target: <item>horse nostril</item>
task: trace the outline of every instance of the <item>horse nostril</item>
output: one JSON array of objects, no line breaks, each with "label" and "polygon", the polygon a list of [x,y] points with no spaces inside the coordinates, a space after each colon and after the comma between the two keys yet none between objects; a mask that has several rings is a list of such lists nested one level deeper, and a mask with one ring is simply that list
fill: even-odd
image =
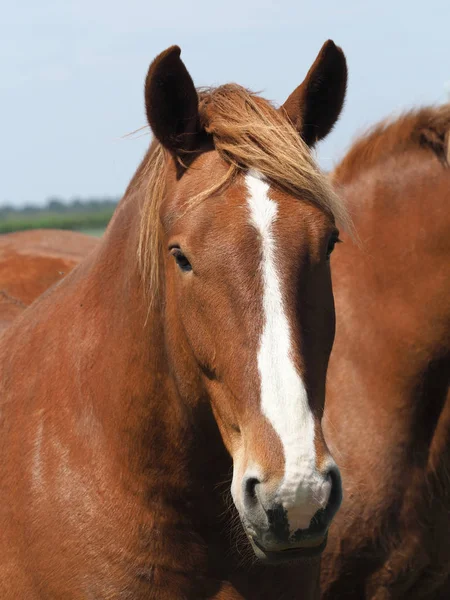
[{"label": "horse nostril", "polygon": [[246,500],[255,501],[256,499],[256,487],[260,482],[260,480],[255,477],[248,477],[244,479],[244,490],[245,498]]},{"label": "horse nostril", "polygon": [[336,466],[333,466],[324,474],[325,478],[330,484],[328,500],[326,501],[326,505],[318,510],[314,516],[308,529],[308,535],[325,535],[333,519],[339,508],[342,501],[342,485],[339,471]]},{"label": "horse nostril", "polygon": [[332,466],[328,471],[326,475],[327,479],[329,478],[331,482],[331,489],[330,494],[327,505],[325,509],[327,517],[330,522],[338,510],[341,504],[343,495],[342,492],[342,486],[341,477],[339,471],[336,466]]}]

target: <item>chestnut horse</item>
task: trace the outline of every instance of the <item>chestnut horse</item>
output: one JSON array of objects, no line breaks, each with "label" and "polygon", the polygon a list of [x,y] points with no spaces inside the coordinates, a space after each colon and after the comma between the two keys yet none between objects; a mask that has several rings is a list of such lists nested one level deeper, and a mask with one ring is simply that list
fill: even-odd
[{"label": "chestnut horse", "polygon": [[412,112],[394,121],[381,124],[354,145],[333,174],[349,207],[360,239],[359,245],[344,237],[336,262],[332,265],[337,319],[336,339],[329,367],[324,428],[329,445],[342,470],[345,502],[330,532],[330,541],[322,564],[323,598],[328,600],[355,599],[449,600],[450,596],[450,154],[450,105]]},{"label": "chestnut horse", "polygon": [[[2,599],[100,598],[167,599],[240,599],[317,598],[320,556],[326,543],[328,527],[341,501],[340,475],[324,441],[321,426],[327,365],[334,337],[334,307],[328,258],[337,240],[336,223],[346,223],[346,211],[315,164],[308,148],[328,133],[340,114],[346,89],[346,64],[343,52],[330,41],[325,44],[305,79],[279,110],[238,85],[227,85],[198,94],[175,46],[158,56],[150,67],[145,86],[147,117],[156,139],[129,186],[102,240],[83,262],[17,317],[0,337],[0,484],[0,595]],[[231,498],[226,492],[232,471]]]},{"label": "chestnut horse", "polygon": [[52,285],[59,281],[79,263],[97,245],[97,240],[90,236],[75,232],[54,230],[32,230],[0,235],[0,332],[8,326],[13,319],[17,316],[39,296]]}]

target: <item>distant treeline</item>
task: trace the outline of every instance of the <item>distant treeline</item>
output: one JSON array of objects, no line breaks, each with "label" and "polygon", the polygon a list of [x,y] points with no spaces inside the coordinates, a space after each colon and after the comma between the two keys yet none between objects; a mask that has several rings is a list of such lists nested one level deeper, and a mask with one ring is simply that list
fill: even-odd
[{"label": "distant treeline", "polygon": [[0,206],[0,233],[5,233],[22,230],[43,228],[68,229],[75,230],[106,227],[117,205],[118,198],[100,198],[76,199],[66,202],[58,198],[50,198],[43,207],[38,207],[29,205],[19,208],[7,205]]}]

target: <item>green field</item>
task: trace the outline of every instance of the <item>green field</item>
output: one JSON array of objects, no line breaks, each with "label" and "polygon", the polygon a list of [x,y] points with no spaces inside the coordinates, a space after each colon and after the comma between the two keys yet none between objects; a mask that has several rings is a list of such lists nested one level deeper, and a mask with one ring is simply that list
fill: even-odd
[{"label": "green field", "polygon": [[12,214],[5,218],[0,219],[0,233],[6,233],[23,230],[34,229],[65,229],[91,232],[104,230],[110,219],[113,213],[113,208],[107,208],[99,211],[56,213],[40,211],[35,214],[19,215]]},{"label": "green field", "polygon": [[80,231],[98,237],[102,235],[117,206],[118,198],[89,198],[84,200],[78,198],[68,202],[55,198],[50,198],[43,207],[29,205],[19,208],[9,205],[0,206],[0,234],[33,229],[62,229]]}]

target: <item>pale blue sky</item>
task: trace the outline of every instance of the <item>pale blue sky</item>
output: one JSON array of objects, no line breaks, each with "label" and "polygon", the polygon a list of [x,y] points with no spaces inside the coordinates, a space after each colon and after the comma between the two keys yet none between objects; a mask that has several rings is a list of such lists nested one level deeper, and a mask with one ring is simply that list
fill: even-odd
[{"label": "pale blue sky", "polygon": [[197,85],[211,85],[234,81],[260,92],[280,104],[304,76],[325,39],[332,38],[346,52],[349,68],[349,89],[344,113],[333,134],[317,148],[320,163],[330,170],[357,132],[388,114],[420,104],[444,101],[447,97],[445,86],[450,80],[450,2],[446,0],[384,0],[372,1],[325,0],[307,1],[229,0],[222,2],[199,0],[76,0],[19,0],[2,4],[0,31],[0,122],[1,130],[0,153],[1,175],[0,204],[41,203],[53,195],[65,198],[122,194],[149,143],[149,136],[121,140],[123,135],[145,124],[143,84],[149,63],[162,50],[173,43],[182,46],[182,56]]}]

